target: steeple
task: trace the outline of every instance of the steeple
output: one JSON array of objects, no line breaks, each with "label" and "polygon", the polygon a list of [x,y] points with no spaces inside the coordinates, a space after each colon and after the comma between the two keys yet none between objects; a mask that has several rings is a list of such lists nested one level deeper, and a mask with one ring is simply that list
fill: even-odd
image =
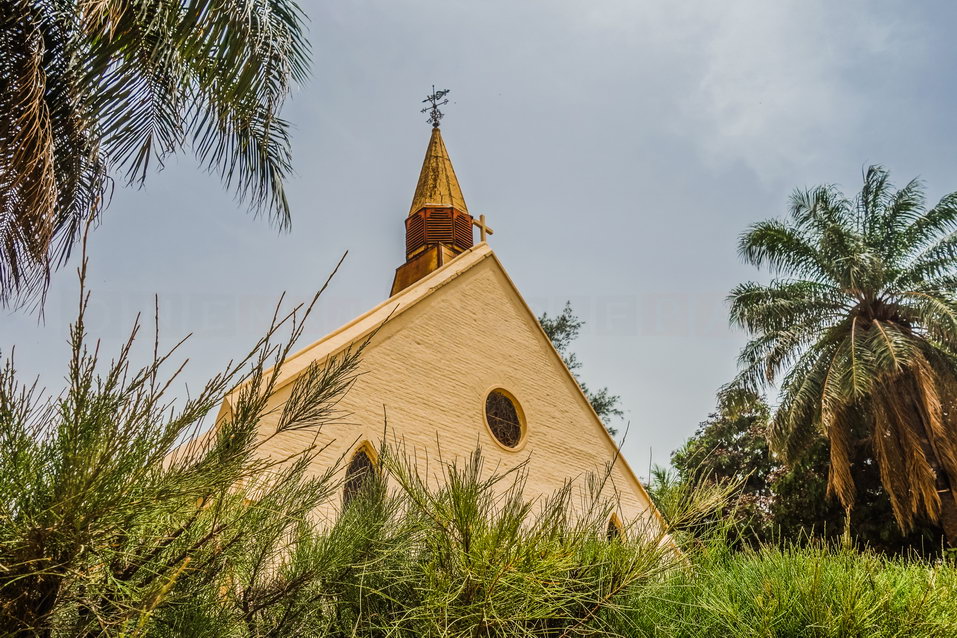
[{"label": "steeple", "polygon": [[406,219],[406,262],[396,270],[391,294],[395,294],[430,273],[473,246],[473,220],[469,213],[439,128],[434,125],[431,135],[409,213]]},{"label": "steeple", "polygon": [[432,128],[432,133],[427,149],[409,213],[410,216],[427,207],[449,207],[467,214],[468,210],[441,134],[440,128],[436,126]]},{"label": "steeple", "polygon": [[[406,263],[397,268],[392,288],[393,295],[430,273],[473,246],[473,220],[469,213],[439,127],[443,114],[438,108],[448,103],[448,90],[436,91],[433,85],[433,91],[423,102],[432,105],[421,110],[430,114],[428,120],[432,125],[432,131],[408,216],[405,221],[406,229]],[[487,230],[482,218],[483,237]]]}]

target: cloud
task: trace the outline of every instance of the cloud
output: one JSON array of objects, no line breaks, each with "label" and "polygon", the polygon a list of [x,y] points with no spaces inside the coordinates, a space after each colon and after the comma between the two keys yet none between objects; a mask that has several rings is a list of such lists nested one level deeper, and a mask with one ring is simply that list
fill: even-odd
[{"label": "cloud", "polygon": [[[653,89],[666,108],[652,114],[660,124],[687,139],[701,161],[714,168],[740,162],[764,181],[786,180],[806,167],[832,168],[828,161],[873,132],[874,96],[882,92],[892,77],[933,65],[927,40],[934,23],[914,9],[905,10],[898,4],[858,0],[837,3],[824,0],[736,0],[732,1],[692,0],[679,3],[661,1],[603,0],[582,7],[577,3],[564,5],[566,17],[592,38],[612,41],[619,59],[606,62],[631,82],[649,81],[638,92]],[[900,99],[891,88],[880,98],[887,102]],[[626,94],[635,90],[618,86]]]},{"label": "cloud", "polygon": [[719,3],[704,3],[701,16],[711,24],[701,48],[704,57],[699,87],[682,103],[687,116],[701,124],[697,131],[701,151],[709,162],[741,161],[763,179],[787,178],[796,169],[827,163],[836,148],[846,147],[864,128],[875,81],[893,64],[895,56],[921,54],[916,29],[890,15],[881,15],[876,4],[812,2],[752,2],[721,3],[721,11],[706,11]]}]

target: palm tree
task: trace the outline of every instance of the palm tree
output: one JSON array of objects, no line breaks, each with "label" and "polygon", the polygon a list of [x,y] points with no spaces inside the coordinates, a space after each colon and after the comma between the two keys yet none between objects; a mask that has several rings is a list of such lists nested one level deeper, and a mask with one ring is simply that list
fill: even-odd
[{"label": "palm tree", "polygon": [[0,305],[32,298],[47,287],[51,270],[64,263],[85,223],[96,220],[108,201],[115,177],[126,184],[141,185],[151,164],[161,165],[170,154],[188,147],[208,171],[217,173],[254,212],[266,214],[282,228],[289,224],[289,212],[283,186],[290,169],[288,124],[277,116],[293,82],[304,79],[308,55],[302,13],[293,0],[149,0],[0,0]]},{"label": "palm tree", "polygon": [[767,285],[751,282],[736,287],[730,295],[732,323],[747,329],[752,338],[741,352],[738,382],[754,389],[780,382],[779,404],[773,417],[770,436],[773,449],[787,459],[797,458],[819,433],[828,439],[830,454],[828,489],[848,510],[855,502],[855,449],[866,445],[875,459],[897,523],[906,532],[921,517],[940,525],[951,545],[957,545],[957,311],[957,192],[946,196],[934,207],[926,211],[923,184],[915,179],[897,191],[890,183],[887,171],[875,165],[865,172],[863,189],[853,201],[846,198],[832,185],[793,193],[787,220],[769,220],[752,225],[740,239],[740,254],[750,265],[767,267],[775,278]]}]

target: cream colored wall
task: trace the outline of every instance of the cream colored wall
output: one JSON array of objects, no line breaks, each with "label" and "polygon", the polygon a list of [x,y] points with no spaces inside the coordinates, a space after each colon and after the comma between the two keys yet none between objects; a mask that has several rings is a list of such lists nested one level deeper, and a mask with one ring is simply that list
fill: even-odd
[{"label": "cream colored wall", "polygon": [[[551,494],[568,479],[581,479],[586,473],[600,471],[615,457],[615,446],[545,336],[487,247],[484,255],[472,255],[475,264],[444,282],[440,287],[394,316],[379,332],[362,357],[362,375],[340,405],[350,415],[341,423],[326,426],[318,437],[319,445],[330,444],[316,459],[316,473],[364,441],[380,441],[387,412],[390,440],[394,435],[434,469],[440,454],[445,461],[469,455],[478,445],[482,447],[486,468],[511,468],[528,458],[527,497]],[[506,450],[495,442],[484,423],[484,402],[489,389],[502,386],[518,399],[527,420],[527,434],[518,451]],[[615,465],[605,495],[620,495],[620,517],[627,522],[654,515],[649,508],[647,497],[621,458]],[[269,453],[276,456],[292,454],[313,442],[314,432],[298,432],[275,438],[269,445]],[[291,384],[279,389],[273,402],[280,403],[288,396]],[[303,366],[310,357],[309,349],[298,356],[294,367]],[[393,300],[403,303],[402,294]]]}]

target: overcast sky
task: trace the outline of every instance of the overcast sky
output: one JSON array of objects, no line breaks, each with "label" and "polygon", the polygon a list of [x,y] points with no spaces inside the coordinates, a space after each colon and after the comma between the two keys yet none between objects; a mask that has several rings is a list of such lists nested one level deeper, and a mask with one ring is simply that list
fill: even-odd
[{"label": "overcast sky", "polygon": [[[347,248],[350,255],[303,339],[310,342],[384,299],[403,256],[403,226],[430,131],[419,105],[432,86],[452,89],[442,130],[471,213],[485,213],[495,232],[491,245],[535,311],[559,311],[567,298],[587,324],[576,347],[587,383],[620,393],[631,428],[624,453],[642,475],[650,459],[663,464],[713,408],[715,390],[732,377],[743,336],[728,328],[725,296],[736,283],[762,275],[739,263],[736,238],[750,222],[783,214],[791,189],[830,182],[856,193],[864,165],[882,162],[899,184],[921,175],[933,200],[957,187],[957,55],[953,40],[957,6],[948,2],[800,1],[458,1],[304,2],[314,49],[313,78],[294,97],[285,113],[294,124],[295,179],[288,185],[295,223],[291,233],[280,235],[263,220],[250,218],[187,154],[151,177],[146,189],[119,191],[92,241],[90,330],[111,352],[139,310],[152,314],[152,294],[159,294],[165,342],[192,331],[184,380],[196,385],[256,341],[283,290],[293,299],[307,299]],[[67,269],[55,278],[43,325],[24,313],[3,315],[0,348],[16,345],[18,368],[57,389],[65,372],[66,326],[75,313],[76,283]]]}]

